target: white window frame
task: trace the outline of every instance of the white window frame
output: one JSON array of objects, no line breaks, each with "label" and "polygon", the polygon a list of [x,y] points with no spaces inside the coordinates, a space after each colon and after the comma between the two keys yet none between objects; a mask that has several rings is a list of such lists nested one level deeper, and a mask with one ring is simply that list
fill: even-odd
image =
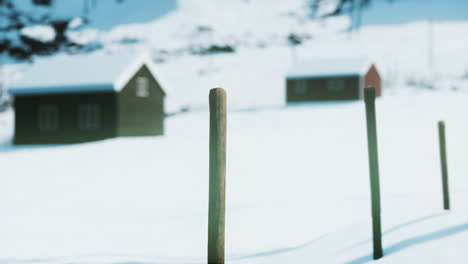
[{"label": "white window frame", "polygon": [[79,104],[78,107],[78,128],[81,130],[92,130],[99,129],[101,126],[101,107],[99,104],[93,103],[88,103],[86,104]]},{"label": "white window frame", "polygon": [[57,105],[45,104],[47,105],[39,105],[37,115],[38,113],[38,127],[40,131],[54,131],[58,129],[59,127],[59,109]]},{"label": "white window frame", "polygon": [[136,79],[136,96],[139,97],[144,98],[149,97],[150,92],[149,85],[149,79],[146,77],[142,76],[138,76]]}]

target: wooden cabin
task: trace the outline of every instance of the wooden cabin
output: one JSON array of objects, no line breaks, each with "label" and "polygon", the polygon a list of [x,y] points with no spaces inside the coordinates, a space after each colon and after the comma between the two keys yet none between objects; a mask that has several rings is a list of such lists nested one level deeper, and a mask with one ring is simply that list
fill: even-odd
[{"label": "wooden cabin", "polygon": [[338,59],[314,60],[301,62],[297,63],[291,68],[286,77],[286,99],[287,103],[294,102],[319,101],[352,100],[358,100],[363,99],[364,88],[368,86],[376,86],[377,97],[382,95],[382,85],[381,78],[375,65],[364,58],[340,58]]},{"label": "wooden cabin", "polygon": [[114,54],[99,53],[86,55],[58,55],[51,58],[39,59],[25,71],[23,77],[18,81],[13,83],[9,90],[14,99],[15,121],[14,144],[63,144],[97,140],[120,136],[155,136],[164,134],[164,103],[165,93],[163,89],[163,85],[151,60],[145,56],[136,56],[132,54]]}]

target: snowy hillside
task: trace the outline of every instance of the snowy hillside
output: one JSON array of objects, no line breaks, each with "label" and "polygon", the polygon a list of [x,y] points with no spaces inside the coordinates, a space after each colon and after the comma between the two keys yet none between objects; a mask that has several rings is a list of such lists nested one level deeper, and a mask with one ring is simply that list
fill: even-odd
[{"label": "snowy hillside", "polygon": [[220,86],[227,88],[231,92],[230,107],[237,109],[285,105],[285,77],[288,70],[294,62],[294,57],[298,60],[310,60],[334,57],[366,56],[376,63],[384,81],[384,94],[404,94],[422,90],[448,90],[466,92],[468,88],[468,53],[463,52],[468,46],[468,35],[463,33],[468,31],[468,22],[439,23],[432,26],[435,36],[433,46],[433,68],[428,68],[428,47],[427,40],[429,24],[425,22],[410,23],[412,24],[364,27],[358,34],[350,35],[345,32],[324,33],[298,47],[294,51],[286,45],[275,45],[265,49],[241,47],[234,53],[201,57],[197,56],[184,56],[171,59],[159,65],[160,69],[173,83],[171,94],[168,98],[170,108],[176,109],[182,105],[193,107],[206,106],[205,95],[209,88]]},{"label": "snowy hillside", "polygon": [[[468,53],[463,52],[468,45],[468,22],[433,22],[422,21],[399,25],[366,26],[360,32],[348,33],[349,20],[346,16],[316,20],[310,20],[306,0],[259,0],[251,1],[229,0],[208,0],[202,5],[196,0],[178,0],[178,9],[159,19],[138,25],[138,20],[131,20],[132,24],[122,25],[107,31],[100,31],[94,28],[73,29],[68,32],[72,39],[84,45],[101,46],[107,51],[120,53],[122,49],[134,49],[138,52],[151,51],[162,75],[166,76],[171,85],[164,88],[168,91],[167,112],[176,112],[182,109],[206,109],[205,93],[212,87],[220,86],[229,90],[231,95],[229,105],[230,109],[247,109],[284,105],[285,75],[290,66],[296,61],[348,56],[365,56],[376,63],[385,83],[384,94],[402,94],[423,89],[466,91],[468,84]],[[143,7],[139,1],[124,1],[118,4],[113,1],[104,1],[90,7],[91,19],[97,23],[102,20],[115,24],[119,23],[116,18],[123,9],[135,10],[130,15]],[[78,16],[83,8],[83,1],[73,0],[66,4],[58,2],[52,11],[55,16]],[[14,70],[8,65],[0,75],[0,83],[7,86],[27,65]],[[287,39],[292,35],[300,39],[303,43],[292,50]],[[160,10],[164,3],[145,5],[148,10]],[[98,15],[104,10],[112,10],[116,17]],[[37,11],[41,8],[26,7],[28,11]],[[334,5],[332,0],[331,5],[325,6],[321,12]],[[1,64],[9,61],[0,57]],[[433,62],[430,68],[429,61]]]},{"label": "snowy hillside", "polygon": [[[440,22],[431,24],[425,21],[399,25],[368,26],[352,34],[346,32],[350,21],[346,16],[321,20],[311,20],[307,18],[308,13],[304,0],[282,1],[278,0],[236,1],[214,1],[209,5],[200,5],[194,0],[187,0],[179,2],[180,8],[160,19],[149,23],[118,26],[107,33],[89,29],[70,33],[83,42],[91,44],[97,42],[109,51],[118,52],[122,49],[135,49],[139,51],[151,51],[161,73],[171,81],[170,87],[164,87],[168,92],[167,112],[173,112],[183,108],[195,109],[206,108],[205,94],[209,88],[221,86],[231,91],[230,108],[239,109],[284,105],[284,90],[286,73],[295,60],[310,60],[333,57],[354,56],[365,56],[376,62],[385,83],[384,93],[404,93],[414,90],[434,89],[439,90],[466,90],[468,86],[468,53],[463,52],[468,45],[468,22]],[[304,42],[293,50],[288,43],[288,38],[292,33]],[[268,10],[259,17],[258,10]],[[433,41],[430,45],[430,31]],[[429,67],[430,59],[433,66]]]},{"label": "snowy hillside", "polygon": [[[103,41],[109,46],[113,43],[121,43],[121,39],[139,39],[146,43],[142,46],[153,50],[155,59],[167,62],[160,65],[161,71],[166,72],[174,81],[173,89],[181,91],[174,94],[175,101],[193,106],[203,104],[203,97],[196,96],[200,90],[216,86],[224,86],[239,95],[230,106],[243,107],[252,107],[252,103],[264,105],[278,105],[284,103],[284,76],[294,60],[361,55],[366,56],[377,63],[385,81],[387,90],[405,90],[409,86],[415,88],[451,89],[455,90],[467,88],[468,60],[468,53],[462,52],[468,45],[468,22],[434,22],[422,21],[399,25],[366,26],[358,33],[348,33],[349,20],[346,16],[321,20],[309,20],[305,0],[282,1],[278,0],[234,1],[212,1],[206,5],[200,5],[194,0],[179,1],[180,8],[163,19],[143,25],[122,26],[110,32],[103,37]],[[233,47],[234,52],[209,56],[201,56],[193,55],[193,51],[209,49],[213,45]],[[298,37],[304,42],[293,51],[288,44],[287,38],[291,33]],[[268,10],[260,15],[258,10]],[[431,59],[433,67],[429,66]],[[243,80],[240,86],[238,80]],[[191,99],[179,100],[186,97]]]}]

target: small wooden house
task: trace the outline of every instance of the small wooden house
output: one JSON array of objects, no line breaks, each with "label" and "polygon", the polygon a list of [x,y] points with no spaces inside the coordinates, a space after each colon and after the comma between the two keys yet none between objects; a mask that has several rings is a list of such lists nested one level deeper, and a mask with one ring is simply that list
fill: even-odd
[{"label": "small wooden house", "polygon": [[25,73],[22,79],[12,84],[8,91],[14,96],[15,120],[14,144],[56,144],[71,143],[96,140],[119,136],[147,136],[164,135],[164,103],[165,93],[160,79],[156,74],[156,70],[150,59],[144,56],[134,56],[133,54],[115,55],[103,53],[86,55],[60,55],[50,58],[37,60]]},{"label": "small wooden house", "polygon": [[381,79],[376,67],[366,59],[360,58],[339,58],[341,59],[318,60],[306,61],[298,63],[291,68],[286,77],[286,102],[320,101],[347,100],[356,100],[363,99],[364,88],[368,86],[376,86],[377,96],[381,96],[382,88]]}]

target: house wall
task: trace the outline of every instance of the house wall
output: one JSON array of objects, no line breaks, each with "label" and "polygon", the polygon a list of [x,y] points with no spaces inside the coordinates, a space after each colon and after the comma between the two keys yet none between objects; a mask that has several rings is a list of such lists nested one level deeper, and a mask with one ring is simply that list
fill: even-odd
[{"label": "house wall", "polygon": [[[14,144],[53,144],[72,143],[96,140],[112,137],[116,135],[116,97],[114,93],[66,93],[68,94],[45,95],[28,95],[16,96],[14,101],[15,111],[15,131]],[[44,107],[57,109],[57,125],[56,129],[44,129],[40,124],[41,112]],[[97,126],[84,128],[80,124],[84,115],[78,110],[90,105],[99,109],[98,114],[94,114],[93,117]]]},{"label": "house wall", "polygon": [[[118,136],[140,136],[163,135],[164,131],[164,99],[165,95],[161,87],[157,81],[152,75],[146,66],[143,66],[126,85],[118,95]],[[145,97],[138,96],[138,78],[142,77],[148,79],[148,95]]]},{"label": "house wall", "polygon": [[363,88],[370,86],[374,86],[376,89],[376,96],[381,96],[382,92],[382,84],[380,76],[375,66],[373,65],[372,65],[368,72],[364,75],[364,86]]},{"label": "house wall", "polygon": [[[345,77],[315,78],[291,79],[287,79],[286,84],[287,87],[286,92],[286,98],[287,102],[321,101],[340,100],[359,100],[359,76],[347,76]],[[343,89],[333,89],[333,83],[338,83]]]}]

